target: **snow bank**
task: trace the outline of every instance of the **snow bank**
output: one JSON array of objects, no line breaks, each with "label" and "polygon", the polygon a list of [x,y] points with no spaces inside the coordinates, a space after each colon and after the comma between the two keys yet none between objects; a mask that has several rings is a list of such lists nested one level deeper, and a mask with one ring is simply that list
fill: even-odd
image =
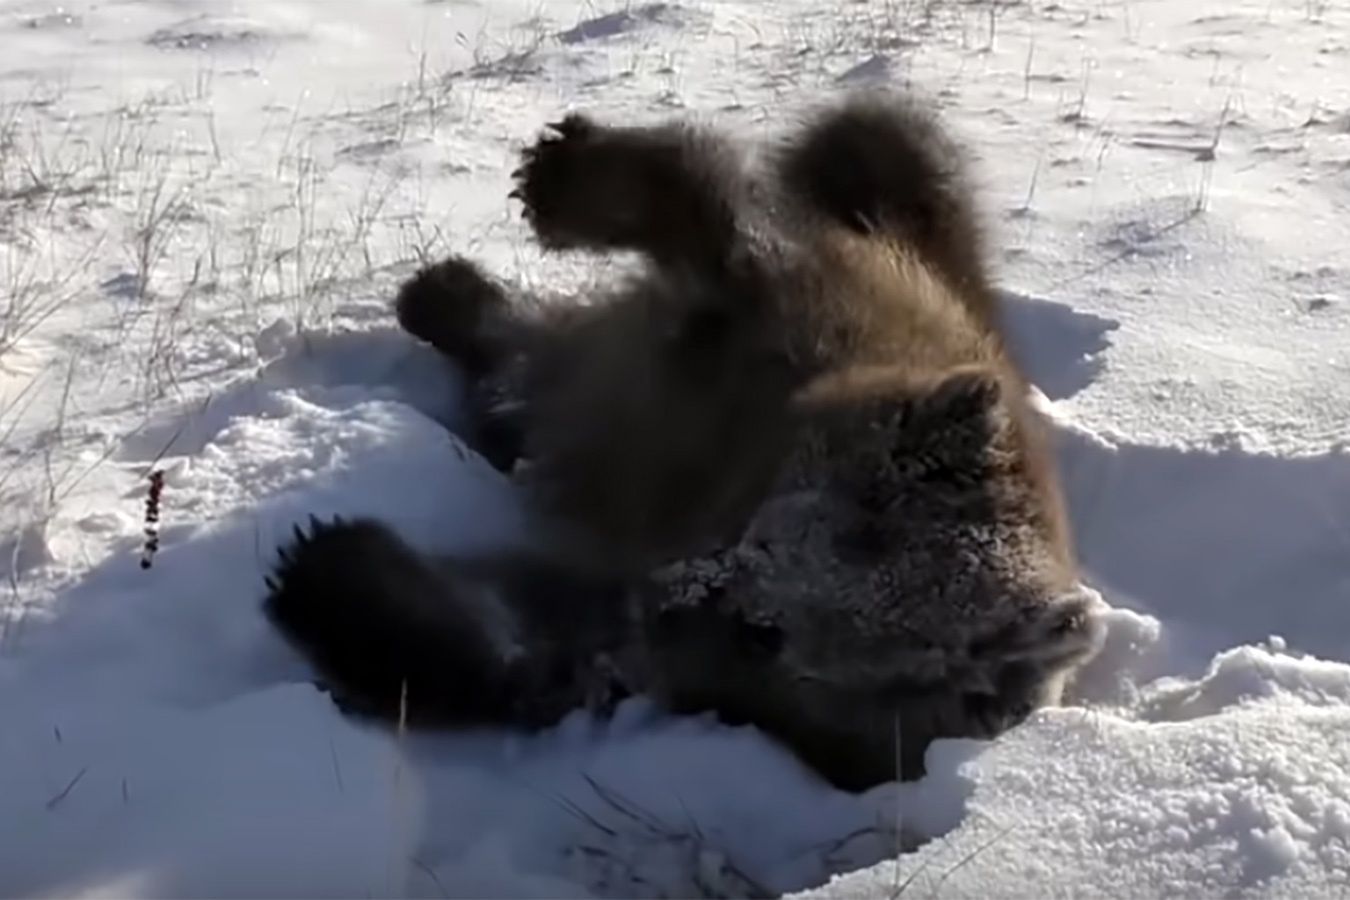
[{"label": "snow bank", "polygon": [[[898,884],[920,896],[967,897],[1018,896],[1333,896],[1347,889],[1350,862],[1350,708],[1344,701],[1349,667],[1246,648],[1222,655],[1203,679],[1151,691],[1135,717],[1084,709],[1047,710],[956,769],[974,784],[961,827],[900,860],[838,879],[811,896],[833,898],[892,896]],[[955,748],[951,744],[932,753],[940,761]],[[1185,696],[1184,709],[1168,701]]]}]

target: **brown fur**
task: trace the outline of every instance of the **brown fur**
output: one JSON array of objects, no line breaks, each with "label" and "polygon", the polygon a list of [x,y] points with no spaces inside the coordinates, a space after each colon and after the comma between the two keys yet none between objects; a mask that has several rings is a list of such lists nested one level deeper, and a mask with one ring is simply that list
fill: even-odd
[{"label": "brown fur", "polygon": [[[645,691],[678,712],[709,709],[777,735],[834,783],[853,789],[922,772],[924,749],[938,736],[994,736],[1057,695],[1065,675],[1092,652],[1099,637],[1090,596],[1079,587],[1055,475],[1021,377],[1005,354],[969,192],[955,148],[930,115],[908,100],[865,94],[823,112],[753,169],[726,138],[685,124],[612,129],[572,115],[525,152],[517,192],[540,242],[555,249],[636,250],[647,259],[643,273],[587,305],[552,310],[507,302],[508,292],[464,260],[449,260],[408,283],[396,302],[401,323],[466,366],[490,456],[505,469],[526,461],[522,475],[563,565],[502,595],[504,607],[533,622],[542,606],[536,592],[551,579],[582,607],[588,592],[567,586],[600,575],[629,584],[622,627],[608,650],[623,691]],[[286,587],[302,569],[316,585],[332,570],[412,565],[387,546],[364,559],[328,548],[286,565],[268,606],[285,631],[314,656],[337,639],[312,621],[315,587]],[[353,618],[403,615],[393,586],[334,575],[328,587]],[[507,722],[523,688],[494,666],[482,668]],[[387,679],[420,629],[373,647]],[[576,702],[599,677],[584,665],[564,693]],[[536,646],[549,632],[531,628],[522,659],[556,659]],[[455,579],[439,575],[449,605],[467,602]],[[483,642],[460,626],[459,646]],[[433,691],[432,705],[464,702]],[[321,545],[344,541],[341,529]]]},{"label": "brown fur", "polygon": [[[513,331],[524,369],[515,400],[530,410],[519,450],[528,458],[539,507],[566,527],[575,551],[638,571],[735,535],[766,490],[800,420],[790,396],[818,375],[857,365],[901,365],[930,374],[973,362],[1018,379],[1002,350],[992,292],[981,262],[979,233],[956,149],[927,112],[912,102],[861,95],[779,147],[768,170],[746,170],[741,154],[719,135],[681,123],[647,128],[606,128],[574,114],[526,153],[517,193],[541,242],[553,248],[641,250],[650,262],[641,276],[564,311],[496,304],[484,309],[477,330],[486,345]],[[462,322],[460,310],[482,290],[447,286],[422,291],[415,282],[399,299],[400,318]],[[853,172],[852,182],[835,183],[838,172]]]}]

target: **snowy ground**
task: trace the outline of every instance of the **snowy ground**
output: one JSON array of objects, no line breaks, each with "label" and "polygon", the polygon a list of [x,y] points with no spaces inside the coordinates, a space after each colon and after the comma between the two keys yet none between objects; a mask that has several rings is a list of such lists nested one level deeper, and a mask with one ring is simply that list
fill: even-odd
[{"label": "snowy ground", "polygon": [[[64,4],[11,0],[0,7],[0,740],[0,894],[134,896],[748,895],[820,888],[820,896],[1345,895],[1350,892],[1350,72],[1350,6],[1343,0],[1064,0],[1060,2],[684,2],[641,6],[514,0],[113,0]],[[692,112],[755,135],[787,125],[794,111],[850,84],[911,80],[938,99],[974,150],[1016,346],[1061,423],[1062,458],[1083,559],[1115,608],[1108,645],[1067,709],[1046,711],[995,743],[943,742],[931,750],[928,779],[854,798],[824,788],[760,735],[628,706],[612,724],[573,718],[545,735],[392,736],[344,722],[258,615],[263,570],[290,523],[314,511],[379,514],[427,549],[465,549],[513,540],[517,522],[510,488],[448,436],[456,391],[440,361],[390,328],[386,300],[417,260],[461,249],[538,283],[584,283],[588,269],[523,248],[524,230],[504,197],[514,152],[545,121],[574,106],[629,120]],[[161,548],[150,571],[139,567],[148,472],[164,468]]]}]

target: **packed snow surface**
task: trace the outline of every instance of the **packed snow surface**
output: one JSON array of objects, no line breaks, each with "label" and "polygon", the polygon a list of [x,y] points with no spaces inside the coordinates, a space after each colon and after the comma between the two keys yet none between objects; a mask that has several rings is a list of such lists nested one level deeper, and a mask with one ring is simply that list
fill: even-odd
[{"label": "packed snow surface", "polygon": [[[1350,888],[1350,118],[1350,6],[1340,0],[1158,0],[589,3],[512,0],[114,0],[62,3],[11,0],[0,8],[0,758],[0,896],[741,896],[817,890],[817,896],[1343,896]],[[460,250],[533,285],[584,288],[597,266],[536,252],[506,195],[515,152],[546,122],[575,107],[627,122],[690,114],[755,137],[785,129],[800,111],[854,85],[910,83],[937,101],[972,152],[1015,347],[1053,414],[1081,558],[1112,607],[1107,645],[1062,709],[1045,710],[996,742],[939,741],[923,781],[852,796],[828,789],[762,735],[629,703],[608,723],[576,715],[544,734],[397,735],[343,720],[259,614],[263,574],[294,523],[313,513],[375,514],[427,551],[471,552],[519,539],[519,507],[510,486],[456,439],[455,373],[392,326],[387,300],[419,261]],[[147,475],[163,470],[158,551],[142,569]]]}]

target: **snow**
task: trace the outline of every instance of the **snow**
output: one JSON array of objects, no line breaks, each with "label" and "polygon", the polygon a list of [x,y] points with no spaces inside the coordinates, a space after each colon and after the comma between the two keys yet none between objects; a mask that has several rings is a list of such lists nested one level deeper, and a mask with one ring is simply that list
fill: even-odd
[{"label": "snow", "polygon": [[1029,726],[970,761],[953,761],[959,774],[972,783],[961,828],[906,858],[899,871],[890,863],[839,879],[819,893],[830,898],[883,895],[899,883],[918,896],[1025,896],[1036,886],[1036,896],[1336,896],[1343,890],[1350,857],[1350,796],[1344,781],[1350,758],[1343,739],[1350,720],[1343,703],[1323,708],[1263,702],[1217,707],[1217,712],[1165,725],[1072,709],[1046,710]]},{"label": "snow", "polygon": [[[0,836],[0,894],[34,896],[719,896],[814,891],[813,896],[1337,896],[1350,888],[1350,371],[1350,10],[1344,3],[1219,0],[996,4],[695,0],[685,3],[363,0],[11,1],[0,8]],[[1069,699],[994,742],[940,741],[922,781],[850,796],[826,788],[762,735],[628,703],[612,723],[576,715],[543,734],[396,735],[344,720],[259,615],[263,573],[277,543],[310,514],[375,514],[425,550],[470,552],[520,539],[520,511],[510,487],[444,429],[456,423],[456,373],[391,326],[387,298],[418,261],[457,249],[549,290],[585,285],[595,267],[534,252],[505,194],[516,149],[566,108],[629,121],[692,114],[757,137],[786,126],[797,111],[849,85],[909,81],[935,98],[973,151],[1014,344],[1053,418],[1080,553],[1110,605],[1108,641]],[[141,569],[146,476],[164,469],[160,551]]]}]

